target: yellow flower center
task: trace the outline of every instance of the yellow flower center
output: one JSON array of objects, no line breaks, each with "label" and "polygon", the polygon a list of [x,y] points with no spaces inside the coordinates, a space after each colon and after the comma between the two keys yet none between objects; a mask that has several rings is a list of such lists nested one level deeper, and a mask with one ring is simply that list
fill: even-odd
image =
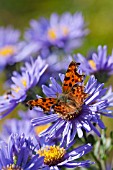
[{"label": "yellow flower center", "polygon": [[[28,86],[27,85],[27,83],[26,79],[22,79],[21,81],[24,87]],[[13,90],[17,93],[19,92],[21,88],[19,86],[15,86],[17,87],[12,89]]]},{"label": "yellow flower center", "polygon": [[38,133],[38,135],[43,131],[47,129],[51,124],[45,124],[47,125],[43,125],[35,127],[35,131],[37,135]]},{"label": "yellow flower center", "polygon": [[18,85],[17,87],[13,89],[16,93],[18,93],[20,89],[20,87]]},{"label": "yellow flower center", "polygon": [[38,154],[41,156],[44,156],[44,163],[47,165],[52,166],[56,165],[61,162],[66,152],[66,151],[63,147],[61,148],[58,146],[52,145],[54,146],[47,146],[43,149],[38,150]]},{"label": "yellow flower center", "polygon": [[55,28],[49,28],[48,32],[47,33],[48,37],[52,40],[56,40],[57,37],[56,30],[60,30],[64,36],[67,36],[69,32],[69,29],[65,26],[63,26],[61,27],[53,29]]},{"label": "yellow flower center", "polygon": [[15,48],[13,46],[9,45],[6,46],[2,48],[0,48],[0,56],[2,56],[6,57],[14,54],[15,52]]},{"label": "yellow flower center", "polygon": [[62,33],[63,31],[64,36],[67,36],[69,32],[69,29],[68,28],[64,26],[65,27],[61,27]]},{"label": "yellow flower center", "polygon": [[47,33],[49,38],[52,40],[55,40],[57,37],[55,29],[51,28],[47,31],[49,32]]},{"label": "yellow flower center", "polygon": [[21,81],[25,88],[27,86],[27,82],[26,79],[22,79]]},{"label": "yellow flower center", "polygon": [[11,165],[7,165],[7,167],[4,167],[0,170],[22,170],[24,169],[20,167],[13,164]]},{"label": "yellow flower center", "polygon": [[88,60],[89,64],[91,67],[92,68],[95,70],[96,70],[96,65],[94,61],[95,60],[89,60],[89,62]]}]

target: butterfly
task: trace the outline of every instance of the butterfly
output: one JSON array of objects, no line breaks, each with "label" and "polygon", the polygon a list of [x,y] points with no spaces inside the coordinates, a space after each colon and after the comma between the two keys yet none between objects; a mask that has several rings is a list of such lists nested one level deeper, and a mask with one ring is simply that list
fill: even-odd
[{"label": "butterfly", "polygon": [[62,93],[57,95],[59,96],[55,98],[51,97],[43,98],[40,98],[35,100],[31,100],[27,102],[27,104],[30,108],[31,110],[34,106],[42,108],[44,112],[48,112],[52,110],[56,113],[60,115],[63,119],[65,119],[69,120],[75,118],[79,113],[82,108],[83,103],[84,105],[84,101],[88,96],[88,94],[84,92],[84,86],[79,84],[83,82],[84,77],[85,76],[78,73],[78,65],[79,67],[80,63],[75,63],[77,62],[72,61],[69,65],[65,75],[64,80],[62,86]]}]

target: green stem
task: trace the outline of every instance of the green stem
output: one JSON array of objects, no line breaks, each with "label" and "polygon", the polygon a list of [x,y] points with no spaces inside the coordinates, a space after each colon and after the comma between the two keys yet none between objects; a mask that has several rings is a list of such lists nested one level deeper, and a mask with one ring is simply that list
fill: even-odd
[{"label": "green stem", "polygon": [[94,154],[92,151],[91,154],[93,158],[97,164],[99,168],[99,170],[102,170],[102,167],[100,162]]}]

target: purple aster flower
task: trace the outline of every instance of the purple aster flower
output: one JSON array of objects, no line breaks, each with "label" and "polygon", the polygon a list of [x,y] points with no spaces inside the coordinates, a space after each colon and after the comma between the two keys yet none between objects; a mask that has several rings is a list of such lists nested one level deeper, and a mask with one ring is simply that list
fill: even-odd
[{"label": "purple aster flower", "polygon": [[26,119],[26,120],[11,119],[7,119],[2,125],[2,130],[0,134],[0,138],[4,140],[4,141],[8,141],[9,136],[13,133],[16,134],[16,132],[19,136],[20,135],[24,132],[24,133],[27,138],[29,137],[33,138],[35,137],[35,133],[32,126],[30,122],[31,121]]},{"label": "purple aster flower", "polygon": [[30,43],[31,44],[27,44],[27,43],[23,41],[21,43],[20,38],[20,32],[18,30],[14,30],[14,29],[10,27],[5,27],[7,28],[0,27],[0,70],[3,70],[6,65],[11,65],[15,63],[16,62],[22,61],[24,58],[28,57],[31,53],[35,51],[36,48],[36,44]]},{"label": "purple aster flower", "polygon": [[11,112],[19,103],[24,101],[26,99],[28,90],[35,86],[38,82],[42,74],[43,74],[47,67],[47,63],[46,65],[45,60],[42,60],[39,56],[34,62],[31,58],[31,62],[26,62],[24,67],[21,68],[21,73],[16,72],[16,71],[14,72],[12,77],[11,78],[13,82],[10,87],[11,89],[9,93],[7,93],[0,97],[0,118],[2,118]]},{"label": "purple aster flower", "polygon": [[84,161],[78,160],[76,162],[76,159],[78,159],[85,155],[86,154],[91,151],[92,147],[90,144],[85,144],[87,145],[83,145],[74,149],[70,151],[66,150],[69,148],[65,148],[55,145],[46,145],[38,149],[37,153],[41,156],[45,157],[44,158],[44,164],[42,169],[47,170],[51,170],[53,169],[58,170],[63,167],[69,168],[84,167],[88,167],[92,164],[94,163],[89,160]]},{"label": "purple aster flower", "polygon": [[27,138],[29,137],[33,138],[33,143],[36,144],[39,137],[38,136],[42,131],[47,129],[50,125],[51,124],[48,124],[40,126],[33,128],[32,124],[31,123],[31,119],[38,117],[41,117],[45,115],[38,109],[38,112],[34,110],[32,110],[32,113],[30,110],[26,111],[19,111],[18,113],[20,117],[20,119],[12,118],[14,119],[9,119],[5,120],[3,124],[2,125],[2,129],[0,133],[0,138],[4,140],[5,141],[7,141],[10,135],[13,133],[15,134],[16,132],[19,136],[20,135],[24,132],[24,133]]},{"label": "purple aster flower", "polygon": [[34,118],[39,117],[45,116],[44,115],[44,114],[40,108],[35,108],[37,109],[32,110],[32,113],[31,110],[23,111],[24,110],[19,110],[18,113],[19,117],[23,120],[29,120],[29,121]]},{"label": "purple aster flower", "polygon": [[31,139],[30,138],[26,139],[24,134],[20,136],[17,134],[12,134],[9,139],[7,143],[3,142],[5,141],[0,141],[0,169],[4,170],[8,169],[29,170],[36,170],[40,168],[42,166],[43,162],[43,157],[39,157],[38,154],[35,154],[35,147]]},{"label": "purple aster flower", "polygon": [[[109,91],[112,89],[109,89],[107,95],[106,92],[107,89],[103,88],[104,84],[102,84],[98,83],[94,76],[92,75],[89,79],[85,86],[83,84],[84,82],[78,84],[81,84],[81,86],[84,86],[84,91],[88,96],[84,101],[80,108],[76,109],[77,108],[75,107],[75,111],[73,116],[71,118],[72,113],[68,112],[66,112],[66,115],[60,112],[55,113],[54,108],[55,107],[51,108],[50,109],[49,115],[42,117],[33,119],[32,122],[33,126],[38,126],[43,125],[47,123],[53,122],[53,124],[46,130],[39,135],[42,136],[46,136],[47,140],[49,140],[54,137],[62,134],[61,146],[65,143],[68,145],[74,140],[76,134],[78,134],[78,138],[83,136],[82,128],[83,129],[87,132],[89,132],[92,130],[99,136],[101,135],[100,134],[96,127],[92,124],[95,123],[101,128],[104,129],[105,127],[101,119],[101,115],[107,116],[109,117],[113,117],[112,112],[109,108],[109,107],[113,106],[113,96],[112,99],[113,93],[113,92]],[[52,84],[48,85],[50,86],[48,87],[44,85],[42,86],[44,94],[48,97],[51,98],[55,98],[62,101],[63,99],[58,97],[58,96],[62,96],[62,89],[60,85],[58,84],[54,78],[51,78],[51,80]],[[64,77],[64,75],[60,74],[60,78],[63,83]],[[75,106],[76,106],[76,100],[75,101]],[[68,105],[68,100],[67,103]]]},{"label": "purple aster flower", "polygon": [[66,68],[67,68],[69,63],[72,61],[72,57],[70,56],[66,56],[62,59],[58,57],[60,56],[54,54],[50,54],[52,55],[49,55],[47,59],[46,60],[46,61],[48,65],[48,66],[45,73],[41,78],[39,84],[41,85],[47,83],[47,82],[51,76],[52,77],[53,77],[57,79],[58,77],[58,73],[61,72],[65,72]]},{"label": "purple aster flower", "polygon": [[107,46],[98,46],[97,53],[96,52],[92,52],[91,56],[88,58],[86,58],[80,54],[77,54],[77,56],[75,56],[76,61],[81,63],[81,65],[80,66],[83,71],[84,72],[88,75],[94,74],[97,79],[101,82],[103,82],[107,81],[107,80],[112,73],[113,75],[113,54],[109,55],[107,55]]},{"label": "purple aster flower", "polygon": [[30,25],[32,27],[25,32],[25,37],[28,41],[37,43],[37,50],[39,50],[39,46],[43,55],[48,54],[49,54],[49,51],[56,49],[62,49],[66,52],[69,52],[74,49],[80,46],[82,42],[83,37],[86,35],[87,35],[88,31],[89,30],[85,29],[85,23],[83,17],[81,13],[76,13],[72,15],[69,13],[65,13],[60,17],[56,14],[55,13],[51,15],[50,20],[44,19],[46,18],[42,18],[38,21],[36,20],[31,20]]}]

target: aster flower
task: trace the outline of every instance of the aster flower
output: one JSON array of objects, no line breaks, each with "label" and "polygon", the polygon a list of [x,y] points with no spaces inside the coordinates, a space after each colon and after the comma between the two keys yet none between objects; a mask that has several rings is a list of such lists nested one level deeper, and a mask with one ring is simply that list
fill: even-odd
[{"label": "aster flower", "polygon": [[85,144],[87,145],[83,145],[74,149],[70,151],[68,151],[68,148],[61,147],[56,145],[47,145],[43,146],[40,148],[39,148],[37,152],[39,155],[44,157],[44,164],[42,169],[46,170],[50,170],[54,169],[58,170],[63,167],[69,168],[84,167],[88,167],[92,164],[94,163],[89,160],[84,161],[80,160],[75,161],[77,160],[75,159],[78,159],[85,155],[86,154],[91,151],[92,147],[90,144]]},{"label": "aster flower", "polygon": [[37,127],[33,128],[32,124],[31,123],[31,119],[32,119],[36,117],[41,117],[45,115],[38,109],[38,112],[34,110],[32,110],[32,112],[28,110],[29,111],[23,111],[21,109],[18,113],[20,117],[19,118],[19,119],[14,118],[12,119],[7,119],[3,122],[2,127],[2,129],[0,133],[0,138],[4,140],[5,141],[7,141],[10,135],[13,133],[15,134],[16,132],[19,136],[20,135],[24,132],[24,133],[27,138],[29,137],[33,138],[33,143],[36,144],[38,139],[38,135],[44,130],[48,128],[50,125],[51,124],[44,125]]},{"label": "aster flower", "polygon": [[16,71],[14,72],[12,77],[11,78],[13,82],[10,87],[10,92],[5,94],[4,95],[0,97],[0,109],[1,115],[0,113],[0,118],[2,118],[11,112],[19,103],[24,101],[26,99],[28,90],[35,86],[38,82],[41,76],[44,72],[47,67],[47,63],[46,65],[45,60],[42,60],[39,56],[34,62],[31,58],[31,62],[26,62],[24,67],[21,68],[21,73],[16,72]]},{"label": "aster flower", "polygon": [[48,81],[50,77],[55,77],[57,80],[58,76],[58,73],[61,72],[65,72],[66,68],[67,68],[69,63],[72,61],[72,57],[70,56],[67,57],[66,55],[64,58],[59,58],[59,56],[54,54],[52,54],[47,57],[49,58],[46,58],[46,62],[48,65],[48,66],[45,73],[41,78],[39,84],[41,85],[47,83],[47,81]]},{"label": "aster flower", "polygon": [[0,138],[6,141],[8,141],[9,136],[13,133],[16,134],[16,133],[20,135],[23,133],[24,130],[24,133],[27,138],[30,137],[34,137],[35,135],[33,128],[30,122],[30,120],[19,120],[15,118],[11,119],[9,119],[5,120],[5,121],[2,125],[2,130],[0,134]]},{"label": "aster flower", "polygon": [[39,108],[35,108],[37,109],[32,110],[32,113],[31,110],[23,111],[24,110],[19,110],[18,113],[19,117],[23,120],[29,120],[29,121],[34,118],[39,117],[45,116],[44,115],[41,109]]},{"label": "aster flower", "polygon": [[[42,117],[45,116],[41,109],[39,108],[38,108],[35,110],[29,111],[31,110],[24,111],[20,110],[18,113],[19,115],[22,120],[22,122],[26,121],[24,122],[29,122],[28,130],[27,131],[28,136],[29,134],[29,130],[28,132],[30,126],[31,127],[32,127],[33,130],[34,128],[34,131],[36,135],[36,136],[40,134],[42,131],[47,129],[51,124],[48,124],[40,126],[33,128],[33,127],[31,123],[31,119],[38,117]],[[32,136],[32,134],[34,133],[30,132]],[[25,131],[24,133],[26,134]],[[23,128],[22,129],[23,131]]]},{"label": "aster flower", "polygon": [[69,52],[74,49],[80,46],[83,38],[88,32],[89,31],[85,29],[85,25],[83,17],[81,13],[76,13],[72,15],[69,13],[65,13],[60,17],[56,14],[55,13],[51,15],[50,20],[44,19],[46,18],[41,18],[39,21],[35,20],[31,20],[30,24],[31,28],[26,31],[25,34],[25,38],[26,38],[28,42],[32,42],[32,41],[37,43],[38,50],[39,50],[39,46],[42,53],[42,55],[49,54],[49,51],[56,48],[57,49],[62,49],[66,52]]},{"label": "aster flower", "polygon": [[24,134],[20,136],[17,134],[12,134],[9,139],[8,143],[3,142],[5,141],[0,141],[0,169],[4,170],[8,169],[29,170],[36,170],[42,166],[43,162],[43,157],[39,157],[38,154],[35,154],[35,150],[34,149],[35,147],[31,139],[30,138],[26,139]]},{"label": "aster flower", "polygon": [[2,71],[3,70],[5,66],[14,64],[16,62],[22,61],[23,59],[27,57],[34,51],[35,51],[36,45],[32,43],[28,44],[24,41],[20,41],[20,31],[12,28],[13,27],[9,27],[3,28],[5,27],[0,27],[0,71]]},{"label": "aster flower", "polygon": [[81,65],[80,66],[83,71],[84,72],[88,75],[94,74],[97,79],[101,82],[106,82],[109,77],[109,76],[113,74],[113,54],[109,55],[107,55],[107,46],[98,46],[97,53],[96,52],[92,52],[91,56],[88,58],[86,58],[80,54],[77,54],[77,56],[75,56],[76,61],[81,63]]},{"label": "aster flower", "polygon": [[[92,123],[96,123],[99,127],[103,129],[105,128],[104,124],[101,119],[101,115],[107,116],[109,117],[113,117],[112,112],[109,108],[109,110],[107,109],[113,105],[113,97],[110,101],[111,96],[113,96],[113,92],[112,91],[110,95],[109,92],[106,94],[107,89],[103,88],[104,84],[102,84],[98,83],[94,76],[92,75],[89,79],[85,86],[81,83],[84,87],[84,91],[88,96],[84,101],[84,102],[80,108],[76,111],[76,109],[74,114],[71,118],[72,113],[71,113],[64,115],[61,113],[54,113],[53,109],[50,110],[49,115],[42,117],[33,119],[32,122],[33,126],[38,126],[43,125],[47,123],[53,122],[53,124],[46,130],[39,135],[42,136],[46,136],[47,140],[51,140],[52,137],[58,136],[62,134],[61,146],[62,145],[66,144],[68,145],[73,141],[77,133],[79,138],[83,137],[83,133],[82,130],[83,128],[86,132],[90,132],[92,130],[99,136],[101,135],[100,134],[96,127]],[[43,86],[43,91],[46,96],[51,98],[55,98],[57,99],[62,93],[62,89],[60,85],[58,84],[54,78],[51,78],[52,85],[51,83],[48,87],[44,85]],[[64,75],[60,74],[60,78],[62,82],[64,79]]]}]

